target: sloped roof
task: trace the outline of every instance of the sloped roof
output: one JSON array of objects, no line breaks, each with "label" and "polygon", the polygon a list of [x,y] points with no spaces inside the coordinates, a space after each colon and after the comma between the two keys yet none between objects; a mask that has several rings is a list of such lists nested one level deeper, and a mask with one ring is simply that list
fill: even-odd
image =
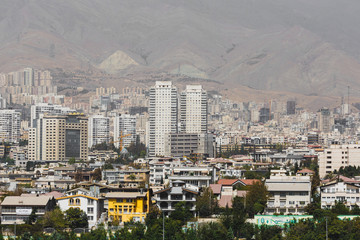
[{"label": "sloped roof", "polygon": [[239,179],[220,179],[218,182],[218,184],[220,184],[224,186],[231,186],[239,182],[240,183],[241,183]]},{"label": "sloped roof", "polygon": [[46,206],[49,201],[55,197],[51,196],[46,196],[42,195],[40,196],[7,196],[1,204],[1,206]]},{"label": "sloped roof", "polygon": [[234,198],[230,195],[222,195],[218,203],[219,203],[219,207],[221,207],[225,208],[227,205],[230,209],[232,206],[232,200]]},{"label": "sloped roof", "polygon": [[247,186],[250,185],[254,185],[256,183],[261,181],[258,179],[241,179],[239,180]]},{"label": "sloped roof", "polygon": [[220,194],[221,192],[222,185],[220,184],[210,184],[210,187],[213,193],[216,194]]}]

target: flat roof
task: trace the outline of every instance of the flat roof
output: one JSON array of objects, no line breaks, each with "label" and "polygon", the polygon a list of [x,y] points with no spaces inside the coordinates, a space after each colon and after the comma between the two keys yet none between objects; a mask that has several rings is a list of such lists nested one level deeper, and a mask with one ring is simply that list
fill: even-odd
[{"label": "flat roof", "polygon": [[40,195],[42,196],[7,196],[1,204],[1,206],[46,206],[49,201],[55,197],[51,196],[46,196]]}]

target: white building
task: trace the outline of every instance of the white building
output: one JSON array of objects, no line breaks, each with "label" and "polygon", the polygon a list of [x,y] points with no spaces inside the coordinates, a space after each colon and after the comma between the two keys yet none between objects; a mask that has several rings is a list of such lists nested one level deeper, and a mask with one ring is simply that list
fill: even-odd
[{"label": "white building", "polygon": [[56,198],[58,205],[62,211],[66,211],[70,208],[79,208],[86,213],[88,218],[89,228],[94,227],[99,219],[104,208],[104,199],[99,197],[93,192],[82,188],[78,188],[73,190],[66,192],[64,197]]},{"label": "white building", "polygon": [[188,133],[207,133],[207,114],[208,110],[207,103],[207,92],[203,89],[201,85],[187,85],[185,91],[181,93],[181,100],[180,109],[181,117],[182,131]]},{"label": "white building", "polygon": [[310,176],[287,176],[285,170],[271,170],[271,174],[270,179],[265,180],[265,184],[267,188],[269,193],[269,197],[265,211],[265,214],[283,213],[286,214],[304,214],[305,210],[303,209],[310,203],[311,197],[311,183]]},{"label": "white building", "polygon": [[110,119],[101,115],[90,116],[88,124],[89,124],[89,148],[97,144],[103,143],[104,142],[108,143],[110,138]]},{"label": "white building", "polygon": [[149,156],[165,156],[165,138],[167,134],[177,132],[178,126],[177,89],[170,81],[157,81],[154,87],[150,88],[149,107],[148,144]]},{"label": "white building", "polygon": [[39,103],[35,105],[32,105],[31,108],[31,119],[30,126],[32,127],[36,127],[36,120],[40,118],[44,113],[53,114],[67,114],[72,112],[76,112],[76,110],[71,109],[67,107],[64,107],[60,105],[55,105],[47,103]]},{"label": "white building", "polygon": [[324,176],[336,170],[338,171],[341,167],[352,166],[360,166],[360,144],[344,144],[342,145],[332,145],[328,148],[324,149],[322,153],[321,151],[318,158],[319,160],[319,172],[320,178],[326,177]]},{"label": "white building", "polygon": [[359,188],[360,182],[355,180],[340,176],[339,179],[334,180],[327,183],[320,187],[321,195],[321,208],[330,208],[335,205],[336,202],[341,202],[350,208],[356,205],[360,206],[360,193]]},{"label": "white building", "polygon": [[21,117],[21,113],[16,111],[17,110],[10,110],[4,109],[6,110],[0,110],[0,141],[2,141],[17,142],[20,137]]},{"label": "white building", "polygon": [[130,135],[123,138],[123,147],[128,147],[131,143],[136,141],[136,116],[131,115],[127,114],[123,114],[115,117],[114,122],[114,138],[115,144],[114,144],[118,149],[120,145],[119,139],[122,133],[123,136],[128,135]]}]

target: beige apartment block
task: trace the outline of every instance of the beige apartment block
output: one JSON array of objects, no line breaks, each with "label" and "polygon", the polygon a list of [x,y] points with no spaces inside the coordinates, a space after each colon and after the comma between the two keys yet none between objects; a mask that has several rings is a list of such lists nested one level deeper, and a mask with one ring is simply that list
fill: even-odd
[{"label": "beige apartment block", "polygon": [[332,173],[334,170],[338,170],[342,167],[351,166],[360,166],[360,144],[344,144],[342,145],[332,145],[328,148],[326,148],[321,152],[319,154],[319,172],[320,178],[324,178],[326,174]]}]

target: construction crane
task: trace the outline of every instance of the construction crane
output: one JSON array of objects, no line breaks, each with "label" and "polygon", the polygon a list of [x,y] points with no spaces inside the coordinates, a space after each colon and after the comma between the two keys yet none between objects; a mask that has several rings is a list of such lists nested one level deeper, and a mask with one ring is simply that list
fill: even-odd
[{"label": "construction crane", "polygon": [[120,136],[117,138],[120,140],[115,141],[111,141],[110,144],[119,142],[119,148],[120,152],[122,151],[123,147],[123,139],[126,137],[128,137],[132,135],[133,134],[125,134],[124,136],[122,131],[120,131]]}]

